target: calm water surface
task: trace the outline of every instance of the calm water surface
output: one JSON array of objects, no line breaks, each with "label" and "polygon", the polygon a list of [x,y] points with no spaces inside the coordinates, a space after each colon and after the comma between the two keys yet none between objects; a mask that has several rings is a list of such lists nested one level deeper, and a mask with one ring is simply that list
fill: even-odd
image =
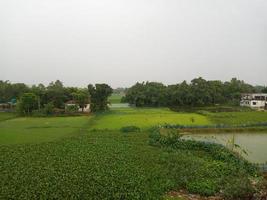
[{"label": "calm water surface", "polygon": [[[231,148],[233,147],[233,143],[238,145],[241,147],[235,147],[234,150],[239,152],[244,157],[249,161],[253,163],[267,163],[267,133],[209,133],[205,134],[200,133],[196,134],[189,134],[185,136],[182,137],[192,139],[203,141],[219,143]],[[247,154],[243,153],[242,154],[242,150],[245,150]]]}]

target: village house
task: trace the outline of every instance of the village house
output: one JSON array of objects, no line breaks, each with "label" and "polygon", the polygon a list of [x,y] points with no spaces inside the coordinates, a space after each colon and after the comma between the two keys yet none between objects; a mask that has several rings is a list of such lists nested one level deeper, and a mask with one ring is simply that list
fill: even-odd
[{"label": "village house", "polygon": [[78,112],[82,112],[89,113],[90,111],[90,104],[85,104],[85,108],[84,106],[83,108],[79,106],[79,105],[76,101],[72,100],[71,100],[65,103],[65,110],[67,110],[67,107],[76,106],[77,106],[78,110]]},{"label": "village house", "polygon": [[245,106],[257,109],[267,109],[267,93],[245,93],[247,94],[242,94],[241,97],[240,106]]}]

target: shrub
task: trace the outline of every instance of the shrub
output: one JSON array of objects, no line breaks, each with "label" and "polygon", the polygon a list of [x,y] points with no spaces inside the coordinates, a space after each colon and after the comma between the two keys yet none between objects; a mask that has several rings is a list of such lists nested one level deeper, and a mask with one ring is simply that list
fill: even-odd
[{"label": "shrub", "polygon": [[53,112],[54,107],[53,103],[47,103],[49,104],[45,104],[43,109],[43,113],[46,115],[50,115],[54,113]]},{"label": "shrub", "polygon": [[181,136],[177,130],[173,129],[163,129],[157,128],[153,130],[149,136],[149,144],[159,146],[171,147],[175,147],[179,142],[181,138]]},{"label": "shrub", "polygon": [[[189,192],[196,193],[206,196],[214,195],[220,191],[225,198],[230,199],[246,199],[255,193],[255,192],[249,178],[257,176],[258,172],[254,166],[245,160],[223,146],[218,144],[189,140],[181,139],[178,133],[173,131],[173,129],[169,130],[157,128],[153,130],[149,136],[149,141],[150,145],[157,146],[169,150],[171,149],[175,152],[179,152],[183,151],[190,152],[194,152],[198,155],[208,155],[213,161],[212,165],[203,166],[204,162],[198,166],[194,165],[194,160],[186,164],[186,168],[192,173],[197,172],[197,174],[188,174],[183,177],[177,177],[178,182],[186,188]],[[179,168],[173,175],[177,174],[184,169]],[[170,170],[174,170],[176,166],[171,164]],[[173,162],[171,163],[179,162],[179,159]],[[227,167],[224,165],[227,164]]]},{"label": "shrub", "polygon": [[120,130],[120,131],[125,133],[132,132],[140,132],[141,130],[139,127],[135,126],[124,126],[126,127],[122,127]]},{"label": "shrub", "polygon": [[37,110],[33,110],[32,112],[32,116],[35,117],[46,117],[47,115],[41,110],[42,111]]}]

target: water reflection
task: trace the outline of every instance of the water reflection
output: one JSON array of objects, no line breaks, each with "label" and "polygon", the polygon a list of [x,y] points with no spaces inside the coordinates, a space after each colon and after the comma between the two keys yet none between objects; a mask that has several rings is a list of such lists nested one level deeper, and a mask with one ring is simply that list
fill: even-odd
[{"label": "water reflection", "polygon": [[218,143],[222,144],[235,151],[237,151],[244,157],[248,160],[253,163],[267,163],[267,133],[209,133],[207,134],[203,133],[200,133],[196,134],[190,134],[183,136],[183,138],[192,139],[200,141],[206,141],[211,142]]}]

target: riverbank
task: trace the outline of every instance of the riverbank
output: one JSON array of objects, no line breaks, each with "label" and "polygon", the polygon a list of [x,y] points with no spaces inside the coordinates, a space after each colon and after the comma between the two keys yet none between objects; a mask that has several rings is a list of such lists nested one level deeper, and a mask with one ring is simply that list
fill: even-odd
[{"label": "riverbank", "polygon": [[181,133],[182,134],[195,133],[193,134],[204,133],[233,133],[256,132],[266,133],[267,135],[267,127],[249,127],[243,128],[239,127],[241,128],[188,128],[178,129]]}]

